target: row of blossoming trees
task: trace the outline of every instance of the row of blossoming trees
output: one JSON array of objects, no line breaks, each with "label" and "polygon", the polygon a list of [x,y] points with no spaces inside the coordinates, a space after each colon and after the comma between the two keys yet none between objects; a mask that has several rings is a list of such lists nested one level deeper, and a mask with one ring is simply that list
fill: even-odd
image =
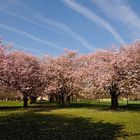
[{"label": "row of blossoming trees", "polygon": [[6,89],[18,92],[22,95],[24,103],[24,107],[26,107],[30,97],[34,97],[42,95],[49,95],[50,99],[55,101],[61,104],[69,104],[72,98],[87,97],[90,99],[92,99],[97,96],[99,97],[105,94],[109,95],[111,99],[111,106],[117,109],[118,105],[118,97],[123,96],[129,96],[127,95],[135,96],[140,94],[140,42],[137,42],[131,45],[123,46],[118,49],[99,50],[90,54],[80,55],[75,51],[70,51],[66,50],[63,54],[57,57],[54,57],[47,55],[41,58],[39,58],[23,52],[14,50],[9,48],[8,45],[4,45],[1,40],[0,45],[0,90]]}]

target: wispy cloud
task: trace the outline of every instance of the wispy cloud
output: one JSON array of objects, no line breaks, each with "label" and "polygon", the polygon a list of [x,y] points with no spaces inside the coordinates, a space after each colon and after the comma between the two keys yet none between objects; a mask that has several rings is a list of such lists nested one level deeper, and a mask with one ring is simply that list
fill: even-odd
[{"label": "wispy cloud", "polygon": [[40,55],[47,53],[45,52],[41,52],[40,50],[31,48],[32,47],[27,47],[27,45],[23,45],[12,42],[8,43],[10,42],[5,41],[3,42],[10,46],[12,46],[12,50],[14,50],[25,51],[25,52],[33,54],[39,56],[39,55],[42,56]]},{"label": "wispy cloud", "polygon": [[108,16],[115,19],[119,20],[127,26],[131,34],[135,35],[140,36],[140,18],[130,6],[126,0],[91,0],[93,3],[97,5],[100,9],[101,10]]},{"label": "wispy cloud", "polygon": [[64,23],[52,20],[47,18],[40,14],[37,14],[35,18],[38,19],[38,20],[43,22],[51,26],[56,29],[69,34],[71,35],[71,37],[79,42],[88,49],[93,51],[93,50],[97,49],[97,48],[87,42],[86,39],[85,39],[80,35],[73,30],[72,29],[71,27]]},{"label": "wispy cloud", "polygon": [[[43,28],[48,29],[49,29],[58,33],[62,35],[64,34],[62,33],[66,33],[64,35],[67,33],[68,34],[75,40],[79,42],[82,45],[88,49],[92,51],[96,49],[97,48],[92,45],[84,38],[73,30],[72,29],[71,27],[64,23],[57,21],[55,21],[44,16],[40,13],[39,12],[35,12],[32,8],[28,6],[28,8],[32,11],[33,11],[34,14],[33,14],[32,18],[29,19],[29,18],[22,16],[11,11],[6,10],[4,9],[0,9],[0,11],[1,11],[12,16],[14,16],[23,20],[27,22],[29,22]],[[48,25],[50,26],[46,26],[46,24]]]},{"label": "wispy cloud", "polygon": [[33,48],[26,45],[20,44],[19,44],[15,42],[16,43],[12,43],[13,49],[26,52],[32,54],[36,56],[41,57],[44,55],[48,54],[55,55],[51,52],[49,52],[44,49],[40,48],[34,48],[33,50]]},{"label": "wispy cloud", "polygon": [[46,25],[41,24],[41,23],[31,19],[32,18],[28,18],[20,15],[8,10],[6,10],[2,8],[0,8],[0,11],[4,13],[18,18],[23,20],[32,24],[37,25],[37,26],[47,30],[52,30],[50,31],[56,32],[60,34],[62,33],[58,31],[53,28],[45,26]]},{"label": "wispy cloud", "polygon": [[55,44],[49,41],[45,40],[42,39],[31,34],[26,32],[12,27],[7,25],[3,24],[0,23],[0,28],[1,28],[14,32],[21,34],[31,39],[44,44],[48,46],[48,45],[58,50],[60,50],[60,48]]},{"label": "wispy cloud", "polygon": [[98,24],[101,26],[113,35],[115,39],[121,43],[125,43],[124,42],[122,38],[112,26],[109,22],[100,17],[92,11],[82,5],[78,3],[73,0],[63,0],[64,3],[72,9],[77,12],[81,14],[85,17],[89,19],[89,20]]},{"label": "wispy cloud", "polygon": [[37,51],[37,49],[35,49],[28,47],[28,48],[22,45],[16,44],[18,43],[13,43],[12,47],[13,45],[16,50],[20,50],[23,51],[28,52],[35,55],[40,56],[46,52],[43,53],[39,51],[41,50]]}]

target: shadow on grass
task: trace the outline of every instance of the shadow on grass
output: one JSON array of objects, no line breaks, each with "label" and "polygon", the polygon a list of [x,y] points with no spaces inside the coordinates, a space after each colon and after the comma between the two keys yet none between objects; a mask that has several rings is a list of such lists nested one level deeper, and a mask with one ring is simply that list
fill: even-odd
[{"label": "shadow on grass", "polygon": [[38,102],[34,104],[29,104],[29,106],[25,108],[22,106],[0,106],[0,111],[14,111],[15,109],[15,111],[19,109],[19,110],[22,109],[27,109],[29,111],[33,111],[31,112],[38,111],[48,111],[55,110],[63,108],[62,107],[56,104],[52,104],[48,102]]},{"label": "shadow on grass", "polygon": [[[97,102],[93,103],[95,102],[89,103],[79,102],[81,103],[73,103],[67,108],[83,108],[94,109],[107,111],[108,110],[112,110],[111,107],[110,103],[107,102],[107,103],[102,102],[98,103]],[[140,104],[130,104],[128,105],[119,105],[118,109],[115,110],[117,111],[140,111]]]},{"label": "shadow on grass", "polygon": [[124,105],[120,106],[120,109],[124,110],[133,111],[140,111],[140,104],[127,104],[129,105]]},{"label": "shadow on grass", "polygon": [[[108,102],[93,102],[91,103],[85,102],[71,103],[70,106],[61,106],[57,104],[53,103],[54,104],[44,101],[42,102],[37,102],[34,104],[29,105],[28,108],[29,109],[33,110],[34,111],[48,111],[60,109],[65,108],[70,108],[68,109],[75,108],[81,108],[94,109],[106,111],[112,110],[110,106],[110,103]],[[116,111],[140,111],[140,104],[134,104],[122,105],[120,104],[118,108],[119,109],[113,110]],[[0,106],[0,111],[11,110],[15,110],[23,108],[22,106]]]},{"label": "shadow on grass", "polygon": [[11,110],[16,110],[24,107],[18,106],[0,106],[0,111]]},{"label": "shadow on grass", "polygon": [[119,137],[125,138],[129,135],[122,133],[123,126],[119,124],[115,124],[99,122],[94,122],[89,119],[87,119],[80,117],[63,116],[48,114],[40,114],[32,111],[31,113],[30,111],[22,114],[18,114],[5,117],[0,117],[0,139],[3,140],[55,140],[115,140]]},{"label": "shadow on grass", "polygon": [[78,103],[73,103],[69,106],[72,108],[87,108],[92,109],[90,108],[101,109],[109,109],[110,108],[110,104],[98,103],[94,102],[96,103],[92,102],[94,103],[88,103],[80,102]]}]

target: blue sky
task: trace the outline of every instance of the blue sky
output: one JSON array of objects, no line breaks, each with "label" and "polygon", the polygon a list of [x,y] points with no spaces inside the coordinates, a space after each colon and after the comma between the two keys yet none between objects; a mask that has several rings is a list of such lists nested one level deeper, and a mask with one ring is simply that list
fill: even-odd
[{"label": "blue sky", "polygon": [[98,49],[107,48],[111,47],[113,45],[120,46],[121,44],[125,44],[132,43],[140,38],[140,0],[0,0],[0,34],[5,42],[13,42],[13,47],[17,49],[21,50],[40,56],[47,53],[53,55],[57,55],[62,53],[64,49],[77,50],[81,53],[89,53]]}]

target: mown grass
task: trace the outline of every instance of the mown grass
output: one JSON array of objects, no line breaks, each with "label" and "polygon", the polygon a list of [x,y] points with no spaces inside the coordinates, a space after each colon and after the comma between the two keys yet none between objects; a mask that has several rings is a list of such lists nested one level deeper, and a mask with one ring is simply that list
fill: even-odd
[{"label": "mown grass", "polygon": [[22,107],[23,103],[23,101],[0,101],[0,107],[14,107],[15,106]]},{"label": "mown grass", "polygon": [[120,106],[118,110],[110,110],[110,102],[89,102],[91,103],[86,102],[72,103],[70,107],[61,107],[56,104],[52,104],[45,102],[39,102],[33,105],[26,109],[22,108],[22,102],[6,102],[0,101],[0,140],[128,140],[140,140],[140,106],[139,102],[130,102],[130,106],[126,106],[124,102],[120,102]]}]

